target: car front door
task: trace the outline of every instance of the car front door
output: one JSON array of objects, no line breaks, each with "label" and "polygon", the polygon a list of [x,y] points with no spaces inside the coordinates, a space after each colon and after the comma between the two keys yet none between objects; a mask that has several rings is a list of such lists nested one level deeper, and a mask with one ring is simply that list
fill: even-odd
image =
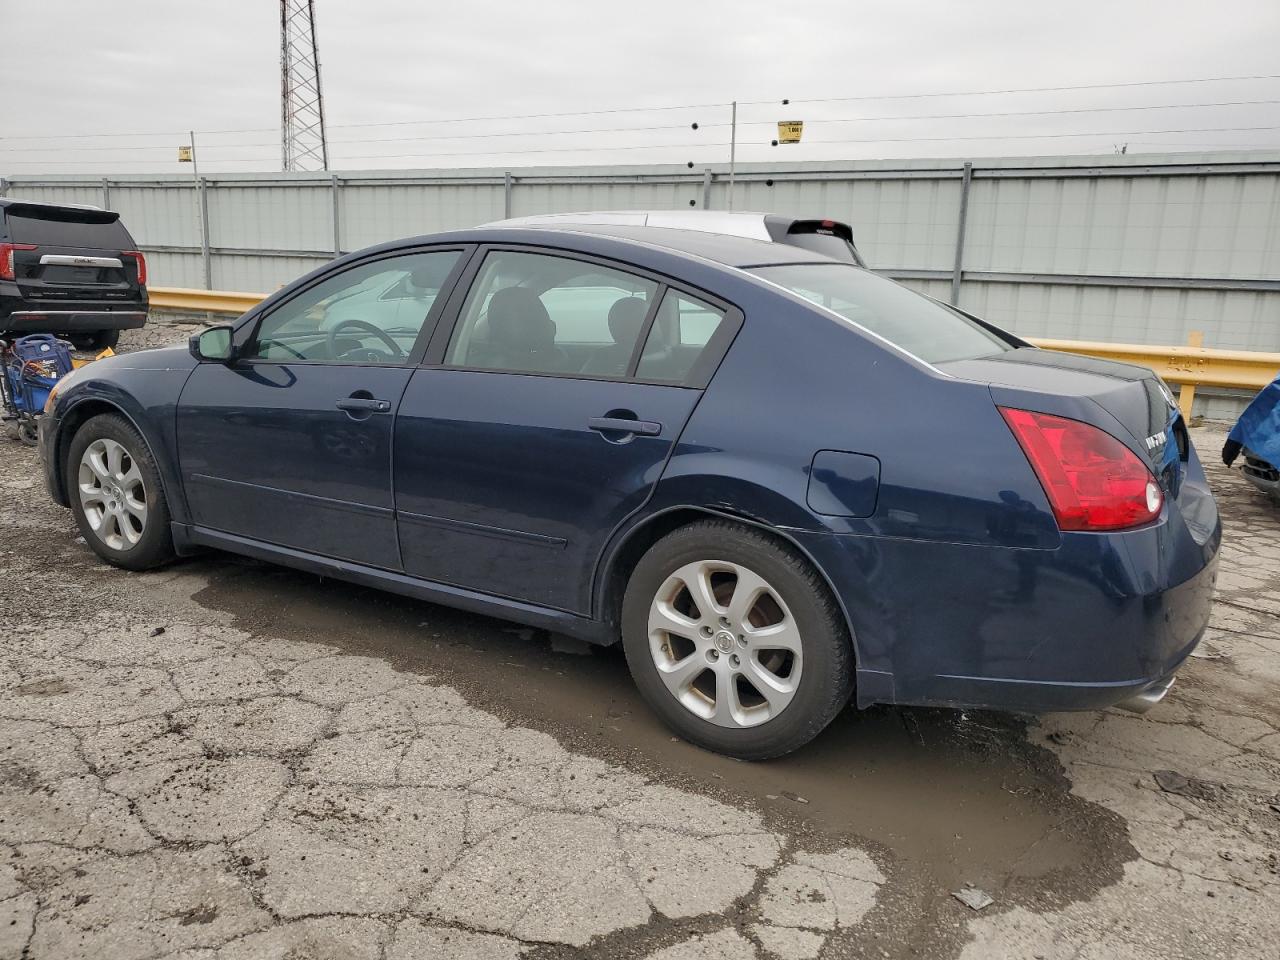
[{"label": "car front door", "polygon": [[[238,352],[232,363],[201,363],[185,385],[176,412],[181,473],[194,523],[204,528],[391,570],[401,569],[394,516],[391,464],[393,426],[396,408],[429,336],[465,252],[460,249],[425,249],[363,261],[332,274],[270,309],[249,330],[237,332]],[[393,290],[400,292],[391,304],[385,297]]]},{"label": "car front door", "polygon": [[406,573],[508,598],[580,613],[589,613],[593,566],[612,530],[647,499],[706,382],[740,322],[737,312],[702,303],[703,320],[689,327],[698,343],[680,343],[680,294],[655,278],[593,261],[524,250],[493,249],[472,267],[469,291],[455,293],[451,310],[457,322],[438,328],[425,366],[414,373],[402,401],[395,432],[396,507]]}]

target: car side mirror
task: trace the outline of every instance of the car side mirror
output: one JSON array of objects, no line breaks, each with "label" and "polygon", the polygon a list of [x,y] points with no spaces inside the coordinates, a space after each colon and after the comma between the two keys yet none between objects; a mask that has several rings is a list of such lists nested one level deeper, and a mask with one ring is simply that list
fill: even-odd
[{"label": "car side mirror", "polygon": [[200,361],[209,361],[226,363],[234,359],[233,328],[229,323],[207,328],[192,335],[189,340],[189,350],[193,357]]}]

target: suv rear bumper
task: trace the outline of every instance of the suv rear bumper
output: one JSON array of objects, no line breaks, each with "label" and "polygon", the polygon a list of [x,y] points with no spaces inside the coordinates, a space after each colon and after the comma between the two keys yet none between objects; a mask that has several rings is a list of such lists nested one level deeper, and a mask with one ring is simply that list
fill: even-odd
[{"label": "suv rear bumper", "polygon": [[6,318],[0,317],[0,330],[15,333],[56,332],[69,332],[136,329],[144,326],[147,318],[147,310],[111,310],[73,309],[69,310],[15,310]]}]

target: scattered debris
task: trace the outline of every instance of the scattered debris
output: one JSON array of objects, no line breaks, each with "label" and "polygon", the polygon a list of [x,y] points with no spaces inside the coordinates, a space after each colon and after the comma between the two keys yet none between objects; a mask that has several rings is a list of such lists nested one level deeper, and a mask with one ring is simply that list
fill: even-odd
[{"label": "scattered debris", "polygon": [[157,637],[162,635],[166,632],[166,628],[163,626],[158,626],[151,631],[150,636],[153,637]]},{"label": "scattered debris", "polygon": [[787,799],[797,803],[806,804],[810,803],[807,799],[794,793],[786,791],[783,791],[781,795]]},{"label": "scattered debris", "polygon": [[967,887],[961,890],[952,892],[953,897],[974,911],[980,911],[994,902],[993,898],[983,891],[975,887]]},{"label": "scattered debris", "polygon": [[1217,649],[1208,645],[1202,643],[1192,650],[1190,656],[1196,658],[1210,660],[1223,660],[1228,659],[1228,655]]},{"label": "scattered debris", "polygon": [[1217,799],[1222,788],[1216,784],[1183,775],[1172,770],[1158,770],[1153,773],[1153,778],[1162,791],[1194,799],[1209,801]]},{"label": "scattered debris", "polygon": [[1053,743],[1060,745],[1064,745],[1070,742],[1071,736],[1068,732],[1062,731],[1053,731],[1046,736],[1046,739]]}]

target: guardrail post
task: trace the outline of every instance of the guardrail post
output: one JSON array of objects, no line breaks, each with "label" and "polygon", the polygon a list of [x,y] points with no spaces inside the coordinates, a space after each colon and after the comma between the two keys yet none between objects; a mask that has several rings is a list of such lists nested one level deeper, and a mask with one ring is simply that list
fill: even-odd
[{"label": "guardrail post", "polygon": [[514,179],[511,173],[508,171],[504,173],[504,219],[510,219],[512,216],[512,195],[514,183]]},{"label": "guardrail post", "polygon": [[967,211],[973,167],[971,162],[965,162],[963,168],[958,218],[958,224],[952,273],[950,302],[953,306],[959,304],[962,279],[963,259],[967,217]]},{"label": "guardrail post", "polygon": [[104,209],[110,209],[110,183],[108,177],[103,177],[101,181],[102,203]]},{"label": "guardrail post", "polygon": [[336,173],[331,175],[333,244],[335,258],[341,256],[342,250],[341,246],[340,219],[340,180]]},{"label": "guardrail post", "polygon": [[703,177],[703,209],[711,209],[711,194],[713,178],[713,174],[710,168],[704,168]]},{"label": "guardrail post", "polygon": [[[1186,382],[1181,384],[1178,398],[1180,411],[1184,421],[1190,425],[1196,389],[1196,384],[1192,382]],[[1189,347],[1202,347],[1204,339],[1203,331],[1191,331],[1188,336],[1187,343]]]}]

